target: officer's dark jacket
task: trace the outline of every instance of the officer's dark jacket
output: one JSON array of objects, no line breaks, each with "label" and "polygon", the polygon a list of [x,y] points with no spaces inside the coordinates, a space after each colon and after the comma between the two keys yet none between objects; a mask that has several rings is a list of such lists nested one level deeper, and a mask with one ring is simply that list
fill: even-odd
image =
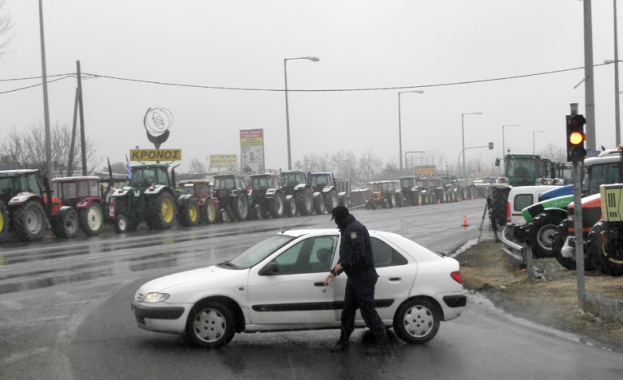
[{"label": "officer's dark jacket", "polygon": [[348,277],[355,277],[370,276],[374,278],[379,278],[375,270],[370,238],[369,234],[365,226],[355,219],[353,215],[348,215],[341,230],[341,240],[339,254],[339,263],[343,268]]}]

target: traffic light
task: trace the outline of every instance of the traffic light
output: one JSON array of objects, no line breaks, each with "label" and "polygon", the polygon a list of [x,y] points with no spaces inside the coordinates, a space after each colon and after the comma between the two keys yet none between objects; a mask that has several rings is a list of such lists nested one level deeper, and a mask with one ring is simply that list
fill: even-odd
[{"label": "traffic light", "polygon": [[583,161],[586,155],[586,150],[584,144],[587,135],[584,132],[584,126],[587,120],[581,115],[575,115],[573,116],[567,116],[566,136],[567,138],[567,160],[573,162]]},{"label": "traffic light", "polygon": [[494,144],[493,142],[489,142],[489,145],[488,146],[489,150],[493,150],[494,148]]}]

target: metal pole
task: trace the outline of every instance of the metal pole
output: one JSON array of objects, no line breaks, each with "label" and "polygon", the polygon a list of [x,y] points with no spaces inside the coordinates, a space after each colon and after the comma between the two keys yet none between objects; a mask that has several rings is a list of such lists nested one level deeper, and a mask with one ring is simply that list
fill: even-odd
[{"label": "metal pole", "polygon": [[593,52],[592,29],[592,4],[591,0],[583,0],[584,10],[584,56],[585,78],[585,104],[586,130],[587,139],[586,140],[586,146],[588,150],[596,150],[596,131],[595,108],[594,87]]},{"label": "metal pole", "polygon": [[288,96],[287,73],[287,60],[299,60],[303,59],[305,60],[309,60],[313,62],[318,62],[320,58],[313,56],[306,56],[308,57],[284,58],[284,78],[285,90],[286,112],[287,138],[287,143],[288,165],[288,170],[291,170],[292,166],[291,159],[291,153],[290,132],[289,113]]},{"label": "metal pole", "polygon": [[43,20],[42,0],[39,0],[39,8],[40,30],[41,49],[42,71],[42,82],[44,102],[44,114],[45,136],[45,142],[47,169],[47,177],[52,179],[54,174],[53,169],[51,146],[50,117],[49,116],[48,90],[47,87],[47,75],[45,51],[44,25]]},{"label": "metal pole", "polygon": [[399,125],[399,147],[400,167],[400,172],[402,175],[403,171],[402,150],[402,146],[401,127],[401,107],[400,98],[401,92],[399,92],[398,95],[398,105]]},{"label": "metal pole", "polygon": [[81,146],[82,170],[82,175],[86,176],[88,171],[87,170],[87,161],[86,142],[84,121],[83,100],[83,93],[81,83],[81,71],[80,62],[78,59],[77,64],[77,74],[79,102],[79,114],[80,124]]},{"label": "metal pole", "polygon": [[581,169],[582,163],[578,161],[573,163],[573,184],[574,206],[574,216],[575,220],[574,224],[575,232],[575,253],[576,271],[578,294],[578,299],[580,308],[584,309],[585,282],[584,279],[584,254],[583,235],[582,228],[583,224],[581,202]]},{"label": "metal pole", "polygon": [[616,0],[613,0],[614,26],[614,52],[615,84],[615,129],[616,127],[615,138],[616,146],[621,145],[620,113],[619,75],[618,66],[618,38],[617,17],[617,13]]},{"label": "metal pole", "polygon": [[465,148],[464,131],[464,118],[465,114],[462,114],[462,152],[463,156],[462,167],[462,178],[466,179],[465,172],[465,157],[464,152]]},{"label": "metal pole", "polygon": [[287,73],[287,60],[289,59],[284,59],[284,71],[285,93],[286,116],[287,134],[287,150],[288,166],[288,170],[291,170],[291,153],[290,136],[289,113],[288,96]]}]

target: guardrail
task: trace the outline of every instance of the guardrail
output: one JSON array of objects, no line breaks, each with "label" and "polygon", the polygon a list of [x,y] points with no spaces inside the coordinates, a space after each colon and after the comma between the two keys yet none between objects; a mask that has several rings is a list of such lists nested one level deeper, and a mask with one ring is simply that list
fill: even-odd
[{"label": "guardrail", "polygon": [[502,250],[509,255],[521,263],[521,264],[526,266],[528,278],[534,278],[536,273],[533,263],[533,257],[531,247],[527,245],[521,245],[513,241],[514,237],[514,224],[507,224],[504,228],[501,240],[505,247]]}]

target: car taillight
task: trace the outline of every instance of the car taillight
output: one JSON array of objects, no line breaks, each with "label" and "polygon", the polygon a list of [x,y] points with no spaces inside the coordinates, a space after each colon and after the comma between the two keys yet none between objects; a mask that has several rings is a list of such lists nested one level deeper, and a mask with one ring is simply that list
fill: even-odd
[{"label": "car taillight", "polygon": [[509,202],[507,202],[507,222],[510,223],[511,223],[511,203]]},{"label": "car taillight", "polygon": [[455,271],[451,273],[451,278],[457,282],[457,283],[462,284],[462,279],[461,275],[459,271]]}]

